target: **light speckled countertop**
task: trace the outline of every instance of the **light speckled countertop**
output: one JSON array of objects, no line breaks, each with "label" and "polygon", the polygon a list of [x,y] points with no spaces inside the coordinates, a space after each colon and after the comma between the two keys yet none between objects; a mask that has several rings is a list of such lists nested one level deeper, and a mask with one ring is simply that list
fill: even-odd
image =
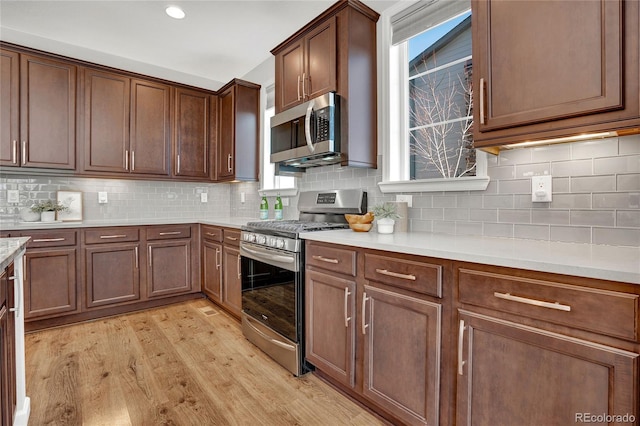
[{"label": "light speckled countertop", "polygon": [[13,260],[17,254],[25,248],[28,241],[30,237],[18,237],[16,238],[0,238],[0,270],[4,270]]},{"label": "light speckled countertop", "polygon": [[459,236],[417,232],[386,234],[354,232],[350,230],[337,230],[303,234],[303,238],[309,240],[439,258],[562,274],[640,284],[640,248],[516,239],[470,236]]},{"label": "light speckled countertop", "polygon": [[[420,232],[381,234],[375,232],[361,233],[348,230],[303,233],[302,237],[309,240],[439,258],[554,273],[640,284],[640,248],[516,239],[424,233]],[[0,224],[0,230],[5,232],[25,230],[119,226],[134,226],[191,223],[198,223],[239,229],[248,222],[259,220],[254,218],[232,217],[142,219],[89,221],[79,222],[64,222],[45,224],[39,222],[12,224]]]}]

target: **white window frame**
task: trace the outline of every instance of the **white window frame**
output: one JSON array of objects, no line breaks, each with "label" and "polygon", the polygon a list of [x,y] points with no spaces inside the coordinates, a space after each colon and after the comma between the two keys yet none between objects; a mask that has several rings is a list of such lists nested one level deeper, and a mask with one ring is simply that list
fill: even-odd
[{"label": "white window frame", "polygon": [[278,195],[285,196],[296,196],[298,192],[296,177],[280,176],[275,176],[275,166],[270,161],[270,150],[267,150],[267,141],[270,141],[270,118],[275,114],[275,107],[267,100],[273,98],[274,85],[271,86],[264,88],[261,98],[261,107],[263,122],[260,147],[261,153],[261,166],[260,164],[261,173],[259,194],[262,196],[274,196]]},{"label": "white window frame", "polygon": [[466,176],[454,178],[438,178],[415,180],[409,180],[409,131],[408,84],[402,84],[409,79],[408,60],[408,43],[392,45],[392,17],[415,4],[402,1],[382,12],[378,27],[378,54],[380,59],[378,69],[379,77],[379,129],[379,151],[383,153],[382,181],[377,184],[382,193],[411,192],[472,191],[486,190],[490,180],[487,174],[487,155],[484,151],[476,150],[476,176]]}]

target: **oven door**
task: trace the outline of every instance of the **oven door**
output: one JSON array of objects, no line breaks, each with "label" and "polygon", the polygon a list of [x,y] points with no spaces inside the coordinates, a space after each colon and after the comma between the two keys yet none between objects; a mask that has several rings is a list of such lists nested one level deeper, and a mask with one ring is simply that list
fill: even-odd
[{"label": "oven door", "polygon": [[299,343],[301,332],[298,328],[300,319],[298,297],[302,297],[302,279],[299,254],[260,246],[242,241],[240,246],[242,279],[242,308],[244,313],[270,328],[295,343]]}]

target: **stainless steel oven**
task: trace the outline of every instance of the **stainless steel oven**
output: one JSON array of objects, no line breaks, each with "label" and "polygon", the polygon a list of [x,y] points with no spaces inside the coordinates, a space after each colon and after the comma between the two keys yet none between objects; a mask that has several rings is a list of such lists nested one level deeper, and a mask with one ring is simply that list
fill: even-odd
[{"label": "stainless steel oven", "polygon": [[308,369],[304,361],[304,244],[302,234],[309,232],[348,228],[344,214],[349,213],[361,214],[366,212],[367,200],[365,191],[360,190],[337,190],[333,191],[308,191],[300,194],[298,205],[300,220],[251,222],[242,228],[240,247],[242,284],[242,331],[248,339],[295,375],[304,374]]}]

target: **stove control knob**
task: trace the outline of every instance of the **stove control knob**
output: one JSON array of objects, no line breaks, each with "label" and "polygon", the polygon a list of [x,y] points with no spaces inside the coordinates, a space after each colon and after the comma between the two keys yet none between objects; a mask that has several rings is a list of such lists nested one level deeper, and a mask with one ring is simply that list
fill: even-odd
[{"label": "stove control knob", "polygon": [[244,235],[244,240],[248,242],[255,242],[256,237],[255,234],[251,233],[248,233]]},{"label": "stove control knob", "polygon": [[265,244],[266,242],[266,237],[263,235],[257,235],[256,238],[257,243],[260,244]]},{"label": "stove control knob", "polygon": [[271,247],[276,247],[276,238],[274,237],[270,237],[268,240],[268,245]]},{"label": "stove control knob", "polygon": [[276,247],[280,249],[284,248],[285,244],[285,241],[282,239],[277,239],[276,243]]}]

